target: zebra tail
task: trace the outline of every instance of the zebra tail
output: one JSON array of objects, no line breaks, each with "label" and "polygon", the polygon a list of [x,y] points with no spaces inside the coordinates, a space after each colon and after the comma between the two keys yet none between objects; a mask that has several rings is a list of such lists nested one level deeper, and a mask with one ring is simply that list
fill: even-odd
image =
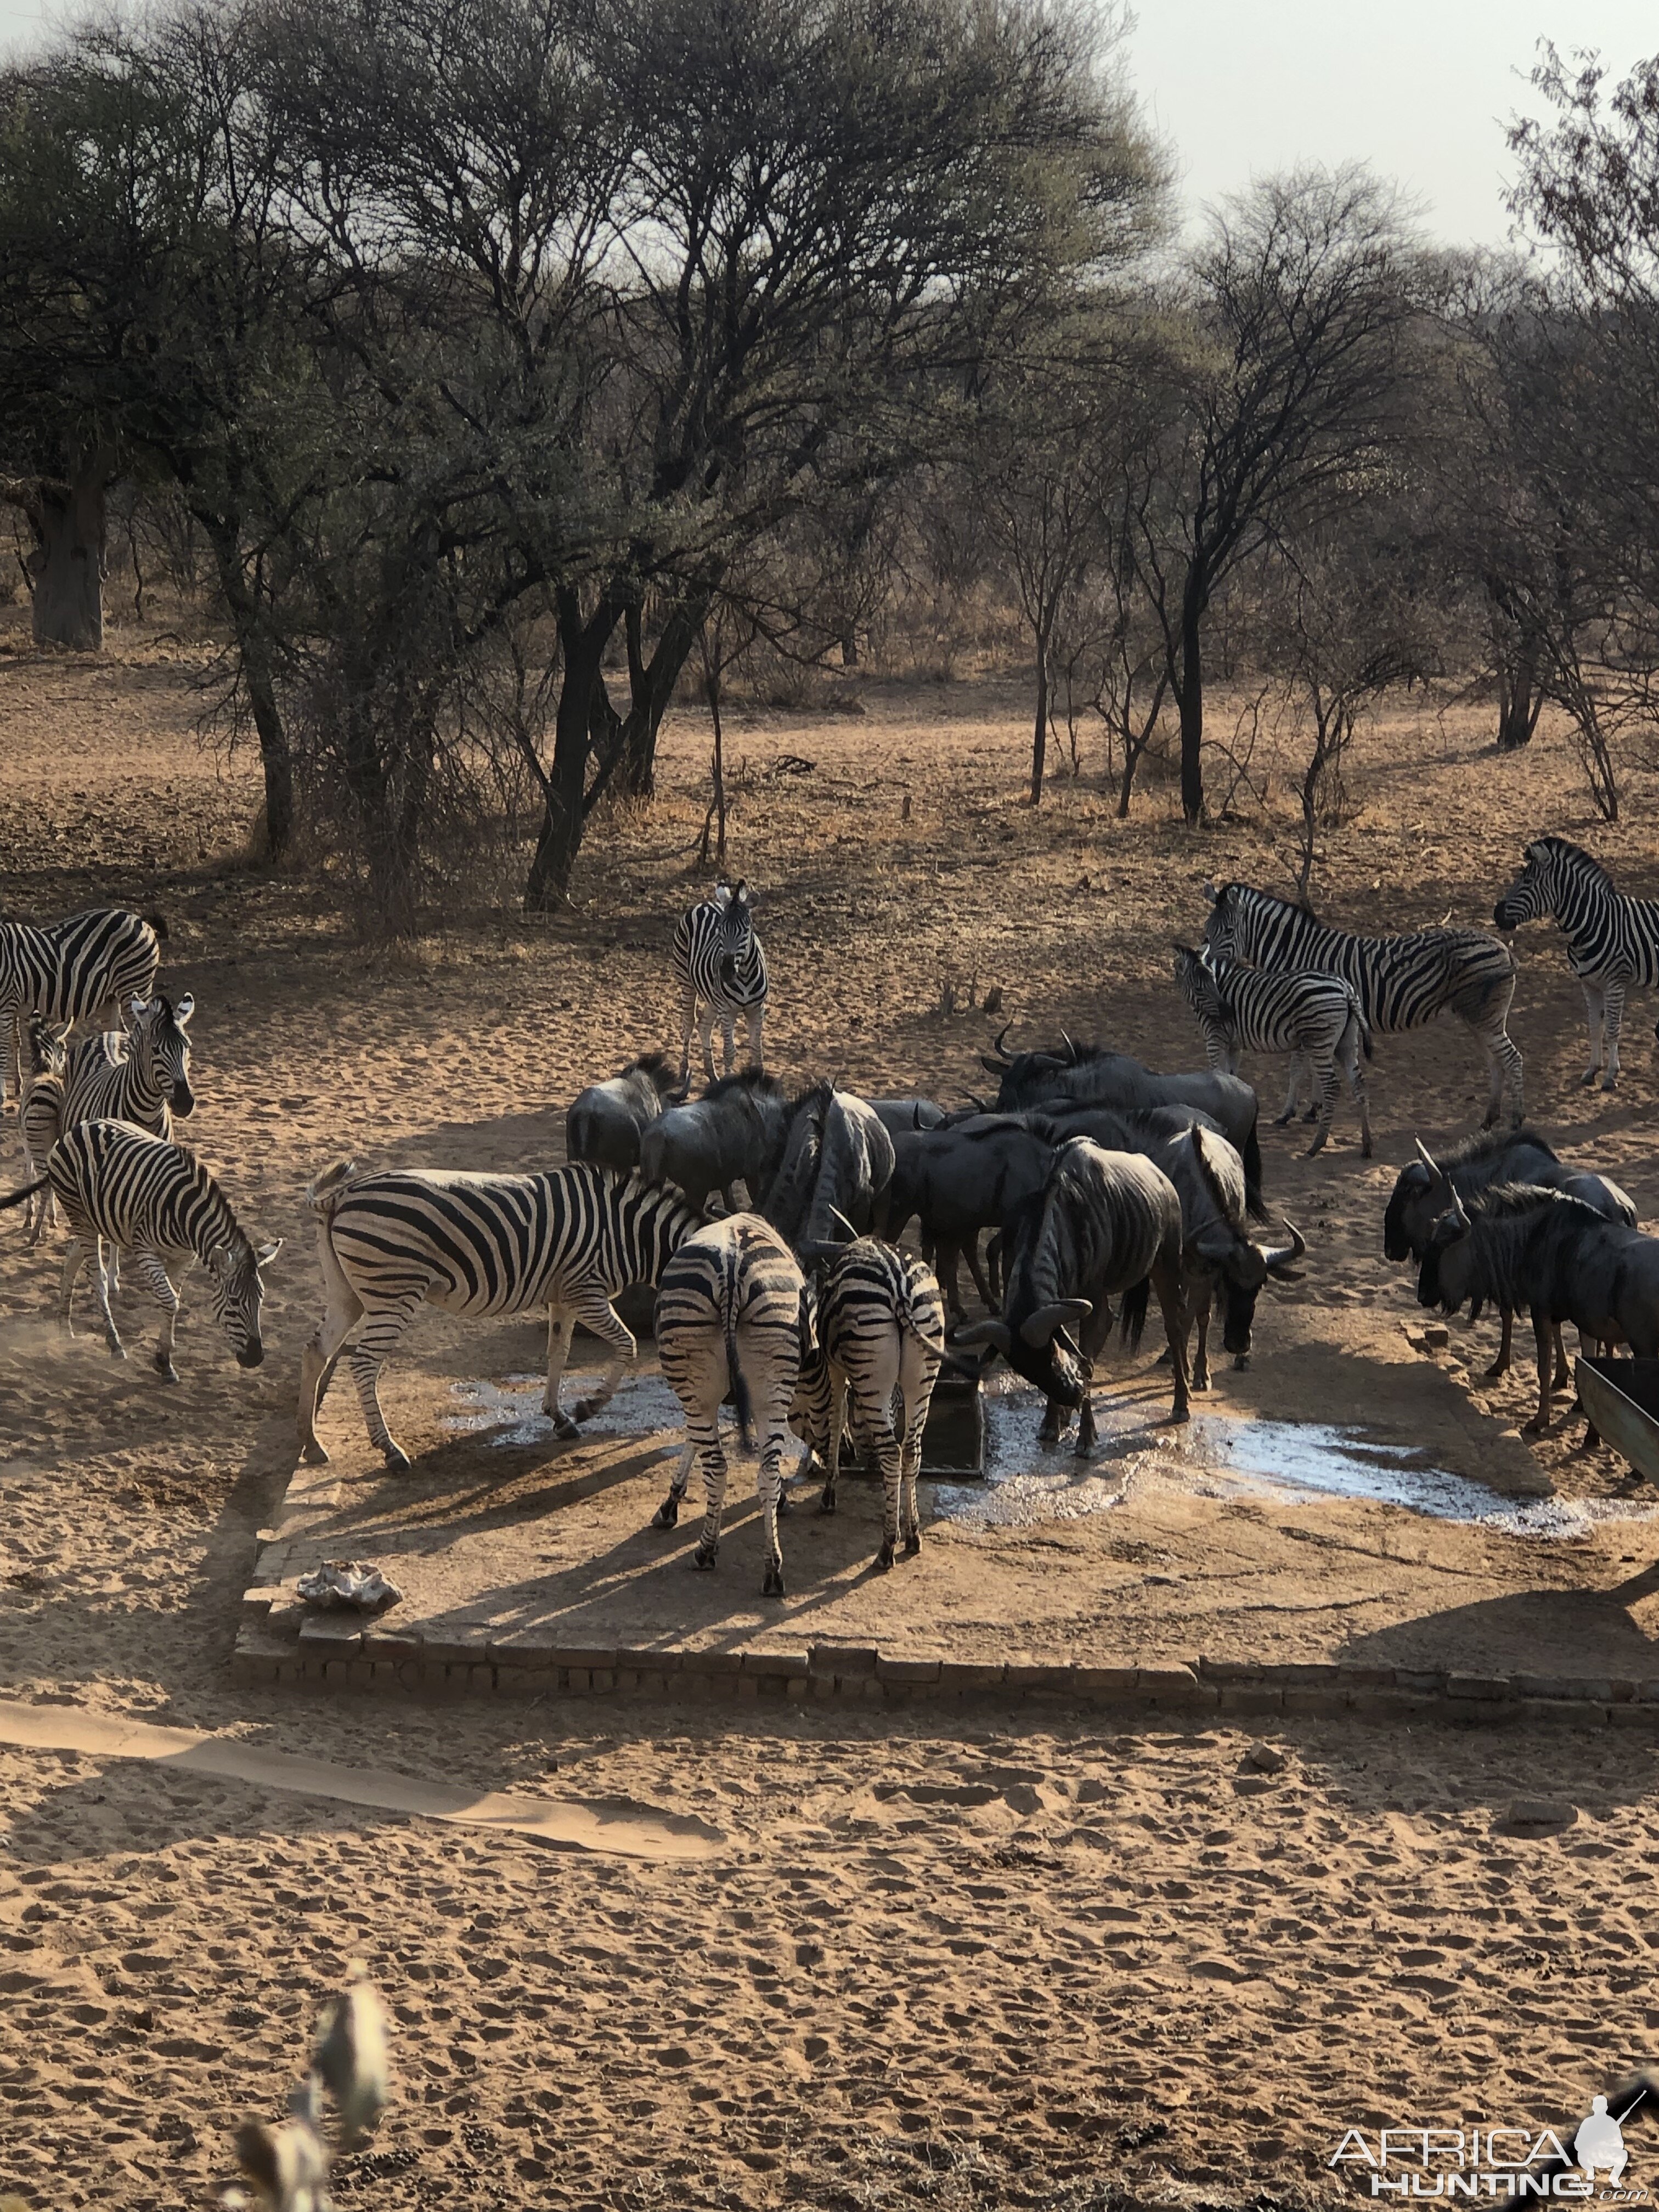
[{"label": "zebra tail", "polygon": [[160,940],[167,941],[170,933],[165,917],[156,911],[141,915],[140,919],[149,926]]},{"label": "zebra tail", "polygon": [[344,1194],[344,1188],[356,1171],[356,1162],[350,1158],[342,1158],[333,1163],[312,1182],[305,1194],[307,1205],[325,1224],[331,1217],[335,1205]]},{"label": "zebra tail", "polygon": [[1120,1329],[1122,1344],[1133,1354],[1139,1350],[1147,1316],[1151,1288],[1151,1275],[1145,1277],[1124,1295],[1120,1311]]},{"label": "zebra tail", "polygon": [[0,1197],[0,1211],[10,1209],[22,1203],[47,1187],[50,1178],[44,1176],[11,1194]]},{"label": "zebra tail", "polygon": [[725,1324],[726,1350],[733,1403],[738,1425],[740,1443],[745,1452],[754,1449],[753,1411],[751,1392],[740,1364],[735,1332],[736,1318],[729,1298],[726,1304]]},{"label": "zebra tail", "polygon": [[1268,1219],[1262,1191],[1262,1164],[1256,1121],[1254,1119],[1241,1153],[1245,1178],[1247,1210],[1252,1219],[1261,1222]]}]

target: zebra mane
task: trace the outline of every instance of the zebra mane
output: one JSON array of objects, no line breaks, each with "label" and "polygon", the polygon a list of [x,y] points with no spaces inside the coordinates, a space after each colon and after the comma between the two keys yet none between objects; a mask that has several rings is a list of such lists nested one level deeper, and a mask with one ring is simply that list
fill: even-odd
[{"label": "zebra mane", "polygon": [[1615,890],[1613,880],[1606,867],[1585,849],[1565,837],[1551,834],[1533,841],[1528,848],[1528,855],[1541,848],[1555,859],[1565,862],[1580,876],[1588,878],[1609,892]]},{"label": "zebra mane", "polygon": [[1515,1129],[1477,1132],[1436,1155],[1437,1164],[1443,1169],[1480,1164],[1509,1150],[1523,1148],[1536,1152],[1552,1163],[1559,1164],[1559,1156],[1534,1130],[1525,1125]]},{"label": "zebra mane", "polygon": [[1294,915],[1317,924],[1320,919],[1310,903],[1288,899],[1267,890],[1237,881],[1230,881],[1218,888],[1213,903],[1217,909],[1221,908],[1231,896],[1237,895],[1240,899],[1251,901],[1261,906]]}]

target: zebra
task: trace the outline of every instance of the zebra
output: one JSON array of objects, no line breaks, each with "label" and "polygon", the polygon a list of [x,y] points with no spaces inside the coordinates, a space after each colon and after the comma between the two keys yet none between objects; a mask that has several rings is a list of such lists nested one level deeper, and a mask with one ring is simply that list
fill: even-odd
[{"label": "zebra", "polygon": [[97,1277],[97,1301],[109,1350],[118,1358],[126,1356],[111,1313],[104,1245],[131,1254],[134,1273],[164,1314],[153,1364],[164,1382],[178,1382],[172,1356],[179,1300],[167,1273],[168,1263],[195,1258],[207,1273],[210,1307],[240,1366],[250,1370],[263,1363],[261,1271],[281,1250],[281,1239],[253,1246],[214,1176],[191,1152],[130,1124],[112,1119],[78,1123],[61,1135],[46,1158],[45,1177],[0,1200],[0,1210],[19,1204],[47,1184],[64,1212],[70,1231],[58,1292],[58,1321],[71,1336],[70,1301],[88,1246],[92,1249]]},{"label": "zebra", "polygon": [[[66,1028],[39,1014],[30,1014],[26,1024],[21,1080],[20,1123],[22,1135],[26,1177],[33,1180],[44,1172],[45,1162],[61,1133],[64,1073],[67,1063]],[[57,1202],[48,1183],[27,1201],[25,1224],[29,1246],[36,1246],[48,1224],[57,1224]]]},{"label": "zebra", "polygon": [[1267,972],[1209,959],[1194,949],[1176,942],[1175,978],[1203,1030],[1209,1066],[1237,1074],[1243,1050],[1291,1054],[1286,1103],[1276,1122],[1282,1126],[1295,1118],[1304,1068],[1319,1088],[1308,1114],[1320,1123],[1308,1157],[1319,1153],[1328,1139],[1337,1091],[1339,1063],[1360,1111],[1363,1158],[1372,1157],[1372,1138],[1360,1054],[1371,1057],[1371,1038],[1358,994],[1342,978],[1314,971]]},{"label": "zebra", "polygon": [[21,1097],[21,1026],[25,1017],[33,1011],[66,1024],[88,1020],[110,1028],[118,1025],[122,999],[134,993],[149,997],[160,962],[159,941],[167,934],[162,918],[117,908],[90,910],[52,925],[0,923],[0,1105],[3,1104],[9,1080]]},{"label": "zebra", "polygon": [[[354,1161],[342,1159],[317,1178],[305,1195],[314,1218],[327,1304],[323,1321],[301,1354],[299,1445],[307,1464],[328,1463],[315,1428],[317,1409],[348,1335],[364,1314],[368,1322],[348,1358],[372,1443],[392,1470],[407,1468],[410,1461],[390,1435],[377,1395],[380,1373],[423,1303],[468,1317],[548,1310],[548,1376],[543,1406],[562,1438],[608,1402],[636,1342],[613,1310],[611,1300],[631,1283],[656,1284],[670,1255],[699,1224],[677,1188],[584,1163],[525,1176],[417,1170],[359,1172]],[[611,1358],[598,1392],[564,1413],[558,1397],[572,1334],[578,1321],[605,1344]]]},{"label": "zebra", "polygon": [[1590,1059],[1581,1085],[1592,1088],[1600,1073],[1604,1091],[1616,1089],[1624,1002],[1629,986],[1659,983],[1659,902],[1620,895],[1608,872],[1587,852],[1564,838],[1551,835],[1527,844],[1522,872],[1496,902],[1495,925],[1508,933],[1530,920],[1552,916],[1567,938],[1568,965],[1581,982],[1585,998]]},{"label": "zebra", "polygon": [[701,1455],[705,1492],[705,1518],[691,1564],[703,1571],[714,1567],[720,1534],[728,1467],[719,1438],[719,1410],[729,1391],[736,1404],[742,1443],[750,1449],[757,1423],[761,1437],[757,1485],[763,1519],[763,1597],[786,1595],[778,1524],[782,1483],[781,1460],[802,1363],[802,1270],[781,1236],[759,1216],[744,1212],[701,1229],[680,1245],[663,1269],[656,1310],[656,1342],[662,1371],[685,1410],[687,1448],[652,1527],[676,1527],[694,1458]]},{"label": "zebra", "polygon": [[718,1018],[723,1030],[726,1074],[732,1073],[736,1063],[735,1021],[740,1014],[745,1023],[747,1062],[762,1067],[762,1034],[769,985],[765,956],[751,924],[755,896],[744,880],[730,885],[722,879],[708,897],[687,909],[676,927],[672,949],[673,971],[681,997],[682,1054],[678,1084],[684,1089],[689,1076],[691,1037],[695,1028],[702,1043],[708,1081],[715,1080],[712,1046],[713,1029]]},{"label": "zebra", "polygon": [[902,1535],[907,1558],[921,1549],[917,1485],[923,1435],[945,1347],[943,1297],[936,1274],[924,1261],[884,1241],[863,1237],[836,1250],[810,1301],[801,1384],[802,1413],[794,1422],[807,1447],[802,1471],[816,1449],[828,1468],[819,1511],[835,1513],[843,1430],[850,1424],[853,1442],[878,1461],[884,1487],[884,1537],[876,1564],[884,1571],[892,1567]]},{"label": "zebra", "polygon": [[134,996],[130,1003],[131,1034],[107,1033],[82,1042],[71,1056],[64,1082],[61,1125],[66,1129],[82,1120],[124,1120],[163,1138],[171,1138],[174,1116],[185,1120],[195,1111],[196,1099],[189,1081],[191,1049],[187,1030],[193,1013],[193,996],[186,993],[175,1004],[161,995],[148,1000]]},{"label": "zebra", "polygon": [[1520,1126],[1523,1114],[1522,1055],[1506,1031],[1517,966],[1510,949],[1483,931],[1438,927],[1385,937],[1364,937],[1320,924],[1303,908],[1268,893],[1234,882],[1206,891],[1211,902],[1205,945],[1213,963],[1237,962],[1273,972],[1316,971],[1336,975],[1354,988],[1364,1022],[1372,1035],[1395,1035],[1425,1025],[1442,1012],[1451,1012],[1470,1029],[1487,1057],[1491,1093],[1482,1127],[1494,1126],[1506,1102],[1512,1126]]}]

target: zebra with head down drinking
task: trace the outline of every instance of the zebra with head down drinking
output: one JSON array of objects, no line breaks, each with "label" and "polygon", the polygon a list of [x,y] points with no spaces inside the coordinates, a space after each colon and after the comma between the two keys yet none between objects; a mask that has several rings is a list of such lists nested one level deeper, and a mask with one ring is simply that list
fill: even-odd
[{"label": "zebra with head down drinking", "polygon": [[1480,930],[1443,927],[1370,938],[1322,925],[1300,906],[1236,881],[1212,890],[1205,942],[1212,961],[1239,963],[1270,972],[1316,971],[1338,977],[1353,988],[1365,1026],[1375,1035],[1397,1034],[1425,1026],[1443,1012],[1451,1012],[1468,1027],[1487,1056],[1491,1093],[1483,1126],[1494,1126],[1505,1107],[1514,1127],[1522,1120],[1522,1059],[1506,1030],[1517,969],[1512,953],[1500,940]]},{"label": "zebra with head down drinking", "polygon": [[1495,922],[1507,932],[1530,920],[1553,916],[1568,940],[1568,966],[1582,982],[1586,1005],[1590,1058],[1581,1083],[1590,1088],[1601,1073],[1604,1091],[1616,1088],[1624,1002],[1629,987],[1659,983],[1659,902],[1620,895],[1607,871],[1583,849],[1560,836],[1547,836],[1525,847],[1523,870],[1496,902]]},{"label": "zebra with head down drinking", "polygon": [[707,1079],[714,1081],[712,1037],[716,1019],[723,1029],[726,1074],[732,1074],[736,1064],[735,1023],[741,1016],[746,1029],[746,1062],[762,1066],[762,1032],[769,986],[765,956],[752,926],[753,894],[744,880],[731,884],[721,880],[708,896],[686,910],[677,925],[672,948],[673,969],[681,1002],[682,1047],[679,1082],[683,1089],[689,1075],[691,1036],[695,1029],[702,1042]]}]

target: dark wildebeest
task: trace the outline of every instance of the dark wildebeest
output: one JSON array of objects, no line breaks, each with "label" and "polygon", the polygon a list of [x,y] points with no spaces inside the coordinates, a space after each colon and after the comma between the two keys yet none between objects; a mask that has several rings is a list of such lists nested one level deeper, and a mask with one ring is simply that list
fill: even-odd
[{"label": "dark wildebeest", "polygon": [[702,1212],[712,1190],[720,1189],[730,1211],[738,1206],[732,1187],[741,1179],[753,1204],[757,1202],[775,1168],[787,1126],[788,1103],[781,1084],[756,1067],[715,1080],[699,1100],[670,1107],[641,1134],[639,1169],[647,1180],[676,1183],[694,1208]]},{"label": "dark wildebeest", "polygon": [[933,1100],[919,1097],[872,1099],[866,1102],[893,1137],[915,1131],[929,1130],[939,1127],[946,1118],[944,1109]]},{"label": "dark wildebeest", "polygon": [[1054,1146],[1048,1137],[1035,1135],[1023,1115],[980,1115],[947,1127],[897,1134],[894,1139],[895,1168],[886,1206],[886,1235],[896,1238],[915,1216],[953,1316],[963,1314],[957,1280],[957,1260],[965,1258],[975,1287],[988,1308],[994,1304],[979,1262],[977,1243],[982,1229],[1000,1229],[1014,1207],[1041,1189],[1052,1164]]},{"label": "dark wildebeest", "polygon": [[[1383,1236],[1385,1256],[1393,1262],[1423,1259],[1434,1224],[1447,1212],[1454,1194],[1467,1203],[1496,1184],[1514,1183],[1560,1190],[1582,1201],[1603,1218],[1634,1228],[1638,1219],[1634,1204],[1612,1180],[1567,1166],[1535,1130],[1524,1127],[1512,1131],[1483,1133],[1464,1139],[1434,1160],[1419,1143],[1420,1158],[1401,1168],[1385,1211]],[[1486,1372],[1489,1380],[1503,1375],[1511,1364],[1514,1309],[1500,1303],[1501,1340],[1497,1359]],[[1555,1328],[1555,1389],[1564,1389],[1571,1379],[1559,1327]]]},{"label": "dark wildebeest", "polygon": [[959,1345],[986,1344],[1043,1392],[1048,1401],[1038,1441],[1057,1441],[1064,1408],[1079,1413],[1079,1455],[1085,1455],[1097,1437],[1090,1391],[1093,1361],[1111,1330],[1111,1297],[1122,1297],[1121,1333],[1127,1349],[1137,1350],[1147,1311],[1149,1286],[1158,1292],[1174,1370],[1173,1420],[1188,1419],[1188,1385],[1182,1302],[1182,1218],[1179,1195],[1167,1176],[1141,1156],[1105,1151],[1085,1138],[1075,1138],[1060,1147],[1042,1189],[1015,1210],[1008,1230],[1007,1293],[1000,1318],[970,1324],[953,1339]]},{"label": "dark wildebeest", "polygon": [[857,1236],[866,1235],[884,1214],[896,1160],[892,1139],[872,1109],[856,1095],[838,1091],[827,1080],[819,1082],[788,1105],[781,1155],[763,1209],[765,1218],[802,1259],[811,1261],[842,1243],[848,1224]]},{"label": "dark wildebeest", "polygon": [[1537,1352],[1538,1409],[1525,1432],[1539,1436],[1547,1431],[1554,1338],[1552,1326],[1571,1321],[1585,1338],[1628,1345],[1638,1358],[1659,1357],[1659,1241],[1605,1217],[1563,1191],[1513,1184],[1495,1186],[1466,1204],[1453,1193],[1450,1205],[1433,1226],[1419,1273],[1418,1301],[1450,1313],[1489,1303],[1531,1310]]},{"label": "dark wildebeest", "polygon": [[1032,1109],[1052,1113],[1058,1105],[1136,1110],[1167,1106],[1193,1108],[1209,1115],[1238,1152],[1243,1163],[1249,1211],[1255,1218],[1266,1219],[1261,1189],[1261,1160],[1257,1132],[1258,1101],[1253,1087],[1239,1077],[1215,1071],[1166,1075],[1155,1073],[1128,1055],[1066,1040],[1063,1049],[1008,1054],[1003,1046],[1006,1030],[996,1038],[996,1059],[982,1056],[982,1066],[1000,1078],[997,1107],[1003,1113]]},{"label": "dark wildebeest", "polygon": [[640,1166],[641,1137],[646,1128],[683,1096],[671,1083],[667,1055],[656,1051],[635,1059],[615,1077],[584,1088],[567,1112],[567,1158],[611,1167],[624,1174]]},{"label": "dark wildebeest", "polygon": [[1240,1155],[1206,1117],[1185,1109],[1167,1108],[1121,1115],[1099,1109],[1048,1120],[1036,1114],[1026,1117],[1036,1134],[1052,1133],[1056,1144],[1073,1135],[1085,1135],[1106,1150],[1138,1153],[1150,1159],[1173,1183],[1181,1200],[1183,1228],[1182,1304],[1187,1331],[1198,1330],[1191,1388],[1206,1391],[1210,1383],[1207,1340],[1215,1293],[1219,1285],[1224,1300],[1223,1344],[1239,1370],[1249,1366],[1255,1304],[1270,1275],[1281,1281],[1298,1281],[1293,1265],[1306,1252],[1305,1240],[1288,1221],[1289,1243],[1269,1244],[1253,1240],[1248,1234],[1245,1180]]}]

